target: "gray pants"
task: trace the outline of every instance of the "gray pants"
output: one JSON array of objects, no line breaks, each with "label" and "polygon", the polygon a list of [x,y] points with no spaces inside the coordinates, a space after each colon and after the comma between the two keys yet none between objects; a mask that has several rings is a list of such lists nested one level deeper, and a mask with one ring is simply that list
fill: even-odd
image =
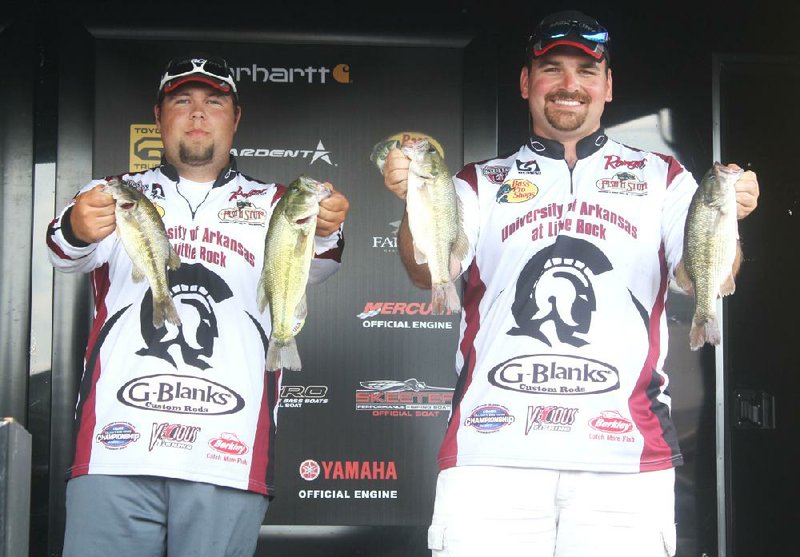
[{"label": "gray pants", "polygon": [[70,480],[67,485],[66,504],[66,531],[63,557],[187,557],[252,556],[256,548],[260,526],[264,518],[268,504],[268,498],[255,493],[207,484],[166,478],[137,476],[86,475]]}]

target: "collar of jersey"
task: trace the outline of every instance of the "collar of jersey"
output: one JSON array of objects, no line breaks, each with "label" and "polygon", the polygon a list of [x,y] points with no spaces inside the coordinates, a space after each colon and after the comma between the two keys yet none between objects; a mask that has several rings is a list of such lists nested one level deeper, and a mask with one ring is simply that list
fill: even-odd
[{"label": "collar of jersey", "polygon": [[[553,159],[564,159],[565,155],[564,146],[559,142],[532,134],[527,145],[534,153]],[[608,140],[603,128],[599,128],[597,131],[579,140],[576,146],[576,153],[578,158],[581,159],[588,157],[600,149]]]},{"label": "collar of jersey", "polygon": [[[224,185],[233,179],[238,174],[235,156],[230,155],[228,165],[221,170],[217,178],[212,186],[212,189]],[[179,181],[180,177],[176,168],[165,160],[167,159],[162,156],[160,171],[169,179],[177,183]]]}]

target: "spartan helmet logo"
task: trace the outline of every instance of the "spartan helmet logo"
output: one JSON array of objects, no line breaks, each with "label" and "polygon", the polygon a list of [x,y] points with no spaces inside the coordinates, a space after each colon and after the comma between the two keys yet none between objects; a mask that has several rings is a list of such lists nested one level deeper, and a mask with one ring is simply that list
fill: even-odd
[{"label": "spartan helmet logo", "polygon": [[588,343],[577,335],[589,332],[592,314],[597,307],[592,278],[613,269],[610,262],[598,248],[589,242],[561,235],[552,246],[537,253],[524,267],[517,282],[515,297],[511,310],[518,326],[508,331],[509,335],[529,336],[552,346],[541,326],[551,321],[559,341],[577,347]]},{"label": "spartan helmet logo", "polygon": [[148,344],[135,354],[153,356],[164,360],[177,367],[174,357],[169,351],[170,347],[177,346],[183,361],[187,364],[202,370],[208,369],[210,365],[206,360],[212,355],[215,340],[218,336],[217,319],[215,312],[215,305],[231,297],[232,292],[225,282],[217,275],[199,264],[190,264],[184,263],[175,271],[169,270],[169,280],[173,299],[180,308],[182,325],[177,327],[168,323],[160,329],[155,329],[152,324],[152,293],[149,289],[144,297],[140,312],[140,323],[142,336]]}]

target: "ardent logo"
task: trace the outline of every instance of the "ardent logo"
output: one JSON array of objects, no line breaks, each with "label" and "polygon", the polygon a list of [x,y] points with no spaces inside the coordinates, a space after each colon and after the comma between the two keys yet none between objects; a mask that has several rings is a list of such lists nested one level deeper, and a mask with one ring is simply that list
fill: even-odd
[{"label": "ardent logo", "polygon": [[211,415],[223,415],[236,413],[245,406],[244,399],[237,393],[225,386],[202,378],[168,374],[158,374],[133,379],[121,387],[117,393],[117,399],[125,405],[140,409],[182,414]]},{"label": "ardent logo", "polygon": [[515,357],[498,365],[491,370],[488,377],[491,384],[503,389],[530,394],[568,395],[583,395],[605,393],[619,388],[619,373],[614,367],[599,361],[568,355],[533,354]]}]

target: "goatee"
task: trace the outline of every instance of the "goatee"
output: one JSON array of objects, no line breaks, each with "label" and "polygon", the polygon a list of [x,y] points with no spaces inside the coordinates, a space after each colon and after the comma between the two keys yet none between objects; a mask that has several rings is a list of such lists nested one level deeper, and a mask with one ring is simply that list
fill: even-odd
[{"label": "goatee", "polygon": [[214,152],[214,146],[210,145],[203,150],[199,148],[192,150],[184,144],[182,142],[179,147],[179,157],[182,164],[190,166],[204,166],[213,160]]}]

